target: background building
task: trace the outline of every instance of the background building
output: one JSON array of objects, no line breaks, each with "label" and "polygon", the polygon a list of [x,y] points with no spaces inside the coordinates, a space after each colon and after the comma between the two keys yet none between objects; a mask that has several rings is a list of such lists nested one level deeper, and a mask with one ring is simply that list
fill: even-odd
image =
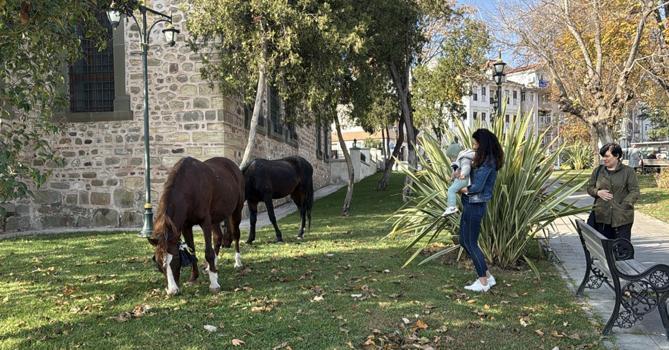
[{"label": "background building", "polygon": [[[559,111],[557,103],[551,101],[550,94],[550,83],[549,76],[542,65],[537,64],[515,68],[509,68],[505,71],[506,79],[501,85],[503,103],[507,103],[503,118],[507,123],[517,116],[531,118],[532,128],[537,135],[549,129],[543,143],[548,144],[557,137],[557,123],[561,122],[563,113]],[[470,94],[463,96],[462,101],[465,110],[464,117],[465,124],[471,127],[478,121],[491,122],[495,116],[497,86],[492,79],[492,74],[489,70],[486,74],[487,79],[470,82]]]},{"label": "background building", "polygon": [[[99,52],[84,39],[84,58],[69,68],[70,96],[70,110],[60,115],[62,131],[49,141],[64,158],[64,165],[53,169],[53,173],[43,187],[34,191],[35,197],[6,205],[9,216],[0,221],[0,231],[37,230],[53,228],[98,227],[132,227],[141,226],[144,200],[143,79],[138,30],[130,28],[132,22],[123,21],[111,35],[107,51]],[[199,71],[203,63],[198,55],[191,51],[187,42],[190,36],[177,0],[151,1],[150,6],[161,12],[172,14],[175,27],[181,30],[175,47],[166,46],[158,25],[154,30],[148,58],[150,106],[150,128],[152,197],[155,209],[169,170],[182,157],[189,156],[203,160],[217,156],[225,156],[239,163],[247,141],[249,114],[240,100],[224,95],[201,76]],[[253,156],[274,159],[290,155],[301,155],[314,166],[314,183],[316,188],[330,183],[329,146],[329,132],[315,125],[295,126],[283,124],[283,103],[272,89],[268,88]]]}]

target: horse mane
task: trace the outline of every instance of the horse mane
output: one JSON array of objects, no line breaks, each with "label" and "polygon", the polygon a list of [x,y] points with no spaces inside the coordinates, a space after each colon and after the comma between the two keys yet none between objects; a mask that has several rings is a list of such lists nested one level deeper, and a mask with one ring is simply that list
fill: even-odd
[{"label": "horse mane", "polygon": [[252,160],[245,165],[245,166],[240,169],[242,173],[245,173],[248,168],[254,163],[255,163],[256,159],[254,159]]},{"label": "horse mane", "polygon": [[187,168],[186,164],[191,163],[194,159],[190,157],[185,157],[178,161],[171,170],[165,183],[163,188],[163,192],[161,196],[156,214],[156,218],[154,224],[154,229],[151,238],[157,242],[157,251],[161,257],[167,249],[167,242],[171,239],[175,238],[167,235],[166,232],[171,232],[173,236],[175,233],[178,234],[179,230],[172,218],[173,213],[169,212],[171,208],[169,206],[172,193],[174,190],[176,180],[183,171]]}]

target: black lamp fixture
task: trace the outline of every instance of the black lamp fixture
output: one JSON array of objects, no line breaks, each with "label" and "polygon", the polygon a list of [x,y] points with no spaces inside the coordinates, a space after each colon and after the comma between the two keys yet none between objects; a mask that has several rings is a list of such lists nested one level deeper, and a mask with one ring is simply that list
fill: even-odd
[{"label": "black lamp fixture", "polygon": [[493,79],[497,86],[497,115],[501,117],[502,111],[502,97],[501,86],[503,82],[505,82],[505,75],[504,71],[506,64],[502,59],[501,51],[500,49],[498,58],[493,65]]},{"label": "black lamp fixture", "polygon": [[109,9],[106,13],[109,21],[112,27],[113,28],[117,28],[120,22],[121,18],[121,12],[117,10],[113,9]]},{"label": "black lamp fixture", "polygon": [[[133,5],[119,6],[113,3],[107,11],[107,16],[112,27],[115,28],[120,24],[121,16],[132,17],[136,24],[140,34],[142,54],[143,68],[144,102],[143,108],[144,112],[143,116],[144,132],[145,190],[144,219],[144,227],[138,236],[148,238],[153,232],[153,216],[151,198],[150,156],[149,137],[149,108],[148,85],[148,67],[147,60],[150,35],[154,26],[159,23],[164,22],[168,25],[162,31],[169,46],[174,46],[176,37],[179,31],[172,26],[172,16],[170,16],[142,5],[137,2]],[[155,18],[151,26],[147,26],[147,13],[154,14]],[[141,15],[141,26],[134,13],[137,9]]]},{"label": "black lamp fixture", "polygon": [[165,36],[166,42],[167,42],[169,46],[174,46],[176,43],[176,35],[180,33],[181,32],[170,25],[166,28],[162,30],[162,31]]}]

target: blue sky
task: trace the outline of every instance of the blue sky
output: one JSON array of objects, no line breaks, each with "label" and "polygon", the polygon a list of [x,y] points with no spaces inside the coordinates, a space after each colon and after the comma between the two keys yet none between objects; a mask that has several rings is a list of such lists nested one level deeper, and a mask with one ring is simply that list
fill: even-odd
[{"label": "blue sky", "polygon": [[[456,2],[460,5],[467,5],[474,8],[478,9],[476,16],[480,19],[492,26],[495,22],[495,20],[497,13],[497,5],[500,0],[459,0]],[[515,66],[513,59],[508,52],[502,52],[503,60],[508,63],[509,63],[513,66]],[[496,44],[490,53],[490,58],[496,58],[498,54],[498,49]],[[491,35],[495,36],[497,34],[493,31],[491,31]]]}]

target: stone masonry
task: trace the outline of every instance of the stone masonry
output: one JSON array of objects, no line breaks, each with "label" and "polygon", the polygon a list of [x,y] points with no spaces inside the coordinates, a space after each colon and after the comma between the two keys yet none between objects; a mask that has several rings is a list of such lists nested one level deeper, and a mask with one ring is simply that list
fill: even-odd
[{"label": "stone masonry", "polygon": [[[91,122],[68,122],[63,124],[59,135],[51,139],[52,144],[64,158],[64,166],[56,168],[46,184],[35,191],[35,198],[5,205],[10,215],[0,222],[0,232],[87,227],[141,227],[144,200],[143,81],[139,36],[133,22],[125,22],[125,89],[130,98],[132,120]],[[175,47],[166,46],[159,28],[154,30],[148,60],[149,74],[151,170],[152,182],[152,203],[156,206],[169,170],[181,157],[190,156],[203,160],[216,156],[225,156],[239,163],[246,143],[248,131],[244,126],[244,110],[241,102],[224,96],[200,76],[199,71],[202,64],[198,56],[187,47],[188,34],[183,13],[177,7],[179,1],[151,1],[148,5],[160,11],[173,14],[175,27],[181,30]],[[319,188],[330,183],[330,164],[316,156],[316,128],[312,126],[297,127],[297,143],[289,144],[267,130],[257,136],[255,156],[270,159],[299,154],[314,165],[314,187]]]}]

